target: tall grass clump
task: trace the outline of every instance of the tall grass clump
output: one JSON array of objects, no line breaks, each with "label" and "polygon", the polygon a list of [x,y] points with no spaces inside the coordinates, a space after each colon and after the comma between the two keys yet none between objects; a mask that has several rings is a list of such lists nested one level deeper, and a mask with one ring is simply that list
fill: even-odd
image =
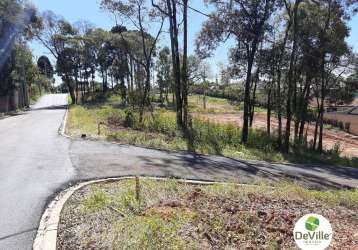
[{"label": "tall grass clump", "polygon": [[266,153],[274,152],[276,148],[276,143],[274,139],[266,134],[264,131],[258,130],[251,130],[249,140],[246,146],[241,143],[241,134],[242,132],[240,128],[232,124],[220,124],[212,123],[198,119],[193,120],[193,128],[192,128],[194,148],[201,152],[210,153],[221,154],[226,151],[229,150],[233,151],[238,150],[242,150],[245,148],[250,148],[264,151]]}]

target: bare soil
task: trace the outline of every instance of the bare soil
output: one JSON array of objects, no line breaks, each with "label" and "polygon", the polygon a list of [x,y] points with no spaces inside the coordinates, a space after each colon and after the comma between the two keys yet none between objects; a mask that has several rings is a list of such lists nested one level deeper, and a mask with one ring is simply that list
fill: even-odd
[{"label": "bare soil", "polygon": [[[358,157],[358,137],[337,129],[324,129],[323,146],[327,149],[332,149],[336,143],[339,143],[342,151],[341,155],[349,157]],[[221,123],[229,123],[234,124],[240,127],[242,126],[243,116],[243,112],[237,113],[195,113],[194,115],[201,118],[206,119],[212,122]],[[256,113],[254,117],[254,121],[253,126],[255,128],[266,129],[266,113]],[[308,137],[308,141],[313,140],[314,133],[315,127],[313,123],[309,125],[307,133]],[[276,131],[278,127],[278,121],[275,117],[271,117],[271,128]],[[282,120],[283,130],[285,129],[285,124],[286,120],[284,119]],[[305,129],[307,129],[307,125]]]}]

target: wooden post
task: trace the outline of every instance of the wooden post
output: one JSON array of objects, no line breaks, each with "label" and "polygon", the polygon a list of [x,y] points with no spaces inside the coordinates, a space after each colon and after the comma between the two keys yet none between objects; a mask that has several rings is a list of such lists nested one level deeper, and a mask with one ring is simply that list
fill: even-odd
[{"label": "wooden post", "polygon": [[105,125],[104,124],[103,122],[99,122],[98,125],[98,135],[102,134],[101,133],[101,125]]},{"label": "wooden post", "polygon": [[136,175],[135,180],[136,188],[135,186],[136,191],[135,189],[136,193],[136,199],[139,203],[140,199],[140,183],[138,175],[137,177]]}]

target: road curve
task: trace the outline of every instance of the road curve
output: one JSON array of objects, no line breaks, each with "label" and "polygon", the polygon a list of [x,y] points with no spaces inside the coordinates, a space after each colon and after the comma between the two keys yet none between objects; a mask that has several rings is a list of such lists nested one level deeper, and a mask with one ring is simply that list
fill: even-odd
[{"label": "road curve", "polygon": [[64,117],[67,100],[67,95],[61,94],[57,95],[47,95],[41,98],[37,104],[33,106],[31,111],[12,117],[0,120],[0,242],[0,250],[25,249],[31,249],[33,239],[35,235],[42,212],[48,198],[54,194],[56,190],[73,177],[74,173],[68,152],[69,146],[69,140],[58,135],[58,129]]}]

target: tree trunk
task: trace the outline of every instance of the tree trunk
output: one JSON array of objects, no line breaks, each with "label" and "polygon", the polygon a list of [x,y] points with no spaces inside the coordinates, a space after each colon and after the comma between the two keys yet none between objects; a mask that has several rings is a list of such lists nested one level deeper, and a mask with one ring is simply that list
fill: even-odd
[{"label": "tree trunk", "polygon": [[150,104],[149,96],[150,88],[150,82],[151,78],[150,71],[150,62],[147,62],[147,66],[145,72],[146,70],[146,79],[143,91],[143,94],[140,107],[140,118],[139,120],[141,124],[143,121],[144,110],[146,106]]},{"label": "tree trunk", "polygon": [[325,74],[324,70],[325,66],[324,59],[323,57],[322,68],[322,74],[321,79],[322,77],[321,84],[321,99],[319,113],[320,113],[319,126],[319,136],[318,149],[317,147],[318,152],[322,152],[323,148],[323,123],[324,109],[325,91]]},{"label": "tree trunk", "polygon": [[79,88],[78,84],[77,73],[75,75],[75,81],[76,95],[76,105],[78,103],[79,99]]},{"label": "tree trunk", "polygon": [[203,95],[203,108],[205,111],[207,107],[206,103],[207,105],[206,96],[206,90],[204,90]]},{"label": "tree trunk", "polygon": [[64,80],[67,86],[71,97],[71,101],[73,105],[76,104],[76,99],[75,90],[72,85],[71,82],[71,81],[70,77],[66,76],[65,75]]},{"label": "tree trunk", "polygon": [[252,99],[250,103],[250,111],[249,124],[250,128],[252,128],[253,124],[254,115],[256,102],[256,90],[259,77],[259,69],[257,69],[255,79],[253,91],[252,95]]},{"label": "tree trunk", "polygon": [[162,85],[160,85],[159,88],[160,94],[160,98],[159,96],[160,100],[160,106],[162,106],[163,108],[164,104],[164,92],[163,94],[164,90]]},{"label": "tree trunk", "polygon": [[173,70],[173,76],[175,83],[175,90],[176,112],[176,118],[177,124],[179,128],[183,128],[183,112],[182,93],[181,76],[180,61],[180,57],[178,41],[178,33],[176,7],[176,0],[167,0],[167,6],[169,15],[169,19],[171,46]]},{"label": "tree trunk", "polygon": [[277,100],[277,108],[278,128],[278,132],[277,143],[279,148],[283,147],[282,146],[282,112],[281,89],[282,69],[282,63],[285,51],[286,45],[288,38],[289,32],[291,28],[292,23],[289,19],[285,32],[285,34],[283,42],[281,46],[281,51],[278,62],[277,73],[277,94],[276,92]]},{"label": "tree trunk", "polygon": [[188,136],[187,132],[188,126],[188,82],[187,61],[187,50],[188,31],[187,16],[188,4],[188,0],[183,0],[183,47],[182,78],[182,83],[183,87],[182,91],[183,109],[183,117],[184,133],[187,138]]},{"label": "tree trunk", "polygon": [[248,140],[249,126],[249,115],[250,95],[250,89],[252,69],[255,54],[256,50],[256,43],[253,43],[252,47],[250,52],[249,44],[248,46],[247,44],[247,53],[249,56],[247,64],[247,72],[245,84],[244,105],[243,130],[242,128],[242,143],[246,144]]},{"label": "tree trunk", "polygon": [[252,67],[254,60],[254,53],[252,52],[247,54],[251,55],[250,56],[247,63],[247,71],[245,85],[244,107],[244,123],[242,127],[242,137],[241,139],[243,143],[247,143],[249,136],[249,118],[250,94],[251,74]]},{"label": "tree trunk", "polygon": [[318,98],[317,101],[317,113],[316,117],[315,126],[314,138],[312,148],[312,150],[315,150],[316,148],[317,142],[318,130],[318,126],[320,118],[320,106]]},{"label": "tree trunk", "polygon": [[286,108],[286,126],[285,137],[284,150],[287,154],[289,151],[290,138],[291,130],[291,121],[292,117],[291,106],[291,100],[294,82],[293,83],[294,78],[293,75],[294,65],[294,61],[296,56],[297,48],[297,37],[298,17],[298,13],[297,15],[299,5],[301,2],[301,0],[296,0],[293,12],[294,19],[293,22],[293,43],[292,50],[290,58],[290,65],[288,75],[288,86]]},{"label": "tree trunk", "polygon": [[102,70],[102,88],[103,92],[107,92],[108,88],[107,83],[107,70]]},{"label": "tree trunk", "polygon": [[308,75],[306,78],[306,82],[305,87],[302,94],[300,104],[300,111],[301,109],[300,116],[300,123],[298,139],[298,143],[301,144],[302,144],[303,140],[304,127],[305,125],[307,113],[309,98],[311,82],[311,79]]},{"label": "tree trunk", "polygon": [[271,129],[271,86],[270,86],[268,91],[267,98],[267,133],[270,137]]}]

